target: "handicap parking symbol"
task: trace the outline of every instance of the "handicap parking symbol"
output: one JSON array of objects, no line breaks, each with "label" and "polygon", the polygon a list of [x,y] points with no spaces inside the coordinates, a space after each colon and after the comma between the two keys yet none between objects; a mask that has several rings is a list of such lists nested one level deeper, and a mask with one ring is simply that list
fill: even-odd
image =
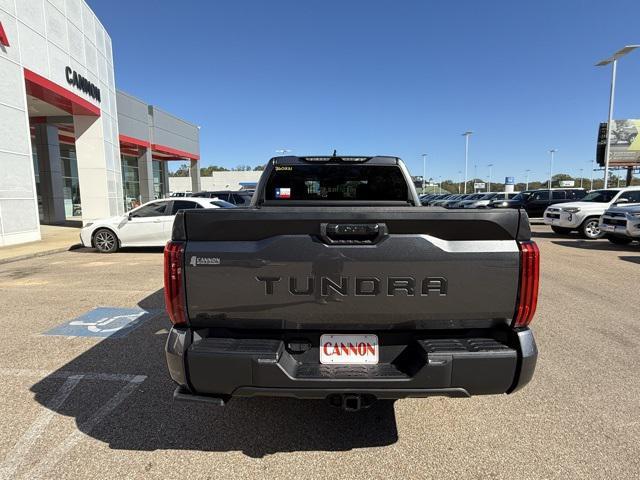
[{"label": "handicap parking symbol", "polygon": [[52,329],[44,333],[44,335],[67,336],[98,337],[103,337],[120,338],[125,336],[140,325],[146,320],[155,316],[157,312],[140,309],[112,308],[108,307],[98,307],[70,321]]}]

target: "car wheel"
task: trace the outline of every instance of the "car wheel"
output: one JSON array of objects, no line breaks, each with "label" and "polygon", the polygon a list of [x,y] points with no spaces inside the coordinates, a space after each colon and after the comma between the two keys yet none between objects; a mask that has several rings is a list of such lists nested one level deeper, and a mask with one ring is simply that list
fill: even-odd
[{"label": "car wheel", "polygon": [[580,228],[580,233],[583,238],[588,239],[598,239],[603,237],[603,233],[599,227],[599,218],[587,218],[583,223]]},{"label": "car wheel", "polygon": [[117,251],[119,246],[118,238],[115,233],[108,229],[99,229],[94,235],[93,240],[93,244],[96,249],[101,253],[113,253]]},{"label": "car wheel", "polygon": [[608,235],[607,238],[611,243],[619,245],[625,245],[630,244],[633,240],[629,238],[610,235]]},{"label": "car wheel", "polygon": [[552,231],[557,234],[562,235],[566,235],[570,233],[571,231],[571,229],[562,227],[555,226],[551,226]]}]

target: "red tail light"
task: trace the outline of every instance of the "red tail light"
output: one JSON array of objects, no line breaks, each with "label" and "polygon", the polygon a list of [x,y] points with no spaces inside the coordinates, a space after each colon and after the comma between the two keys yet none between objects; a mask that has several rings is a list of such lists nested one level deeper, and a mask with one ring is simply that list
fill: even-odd
[{"label": "red tail light", "polygon": [[519,243],[520,253],[520,279],[518,303],[515,314],[514,323],[514,327],[525,327],[530,324],[536,311],[539,283],[539,268],[540,254],[537,245],[532,241]]},{"label": "red tail light", "polygon": [[183,265],[184,245],[182,242],[168,242],[164,251],[164,288],[166,309],[173,324],[178,325],[186,323]]}]

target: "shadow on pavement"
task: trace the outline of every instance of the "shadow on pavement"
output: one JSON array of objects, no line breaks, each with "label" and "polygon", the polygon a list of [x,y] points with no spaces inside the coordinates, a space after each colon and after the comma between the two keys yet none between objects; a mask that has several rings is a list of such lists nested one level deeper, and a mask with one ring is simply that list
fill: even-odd
[{"label": "shadow on pavement", "polygon": [[[57,413],[75,418],[76,426],[84,433],[117,449],[150,451],[160,449],[219,451],[240,451],[251,457],[259,457],[278,452],[307,451],[344,451],[356,448],[385,446],[397,442],[397,430],[393,402],[378,402],[370,408],[354,413],[345,412],[330,406],[325,401],[306,401],[270,398],[234,399],[225,407],[173,402],[172,394],[175,387],[167,372],[164,357],[164,342],[171,323],[163,312],[122,338],[103,340],[65,365],[58,371],[129,374],[146,375],[146,380],[101,422],[91,428],[87,419],[107,403],[125,383],[95,380],[82,382],[62,405],[53,409]],[[46,407],[64,379],[55,372],[31,387],[36,400]],[[140,308],[164,310],[163,290],[161,289],[139,302]]]},{"label": "shadow on pavement", "polygon": [[561,246],[583,249],[606,251],[617,251],[640,252],[640,248],[636,245],[632,244],[626,245],[617,245],[605,240],[580,240],[576,241],[553,241],[552,243]]},{"label": "shadow on pavement", "polygon": [[621,260],[633,263],[640,264],[640,256],[619,256],[619,257]]}]

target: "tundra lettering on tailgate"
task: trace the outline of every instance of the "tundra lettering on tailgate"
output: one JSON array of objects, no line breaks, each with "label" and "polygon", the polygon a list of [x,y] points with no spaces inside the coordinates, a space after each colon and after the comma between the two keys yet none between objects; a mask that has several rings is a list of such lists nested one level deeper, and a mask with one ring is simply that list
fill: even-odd
[{"label": "tundra lettering on tailgate", "polygon": [[[436,294],[440,296],[447,296],[448,282],[445,277],[424,277],[418,280],[411,276],[390,276],[383,279],[376,277],[350,277],[342,276],[337,279],[324,276],[314,278],[308,276],[302,279],[295,277],[288,277],[288,292],[292,295],[314,295],[327,296],[334,294],[345,296],[372,296],[383,295],[392,296],[401,295],[408,296]],[[256,281],[264,283],[265,295],[274,295],[276,284],[282,281],[283,277],[269,276],[255,276]]]}]

